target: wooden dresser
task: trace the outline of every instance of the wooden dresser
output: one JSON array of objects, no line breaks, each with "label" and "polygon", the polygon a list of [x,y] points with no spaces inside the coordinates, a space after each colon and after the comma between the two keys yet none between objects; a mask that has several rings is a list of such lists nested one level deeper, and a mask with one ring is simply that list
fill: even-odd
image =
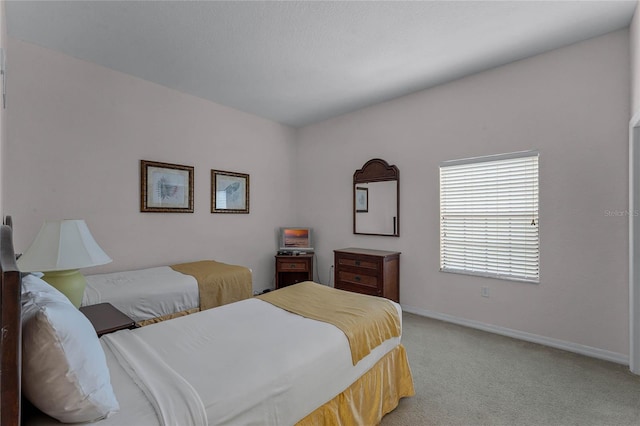
[{"label": "wooden dresser", "polygon": [[338,250],[334,250],[335,288],[371,295],[381,296],[399,303],[399,260],[400,252],[396,252],[357,248],[347,248]]}]

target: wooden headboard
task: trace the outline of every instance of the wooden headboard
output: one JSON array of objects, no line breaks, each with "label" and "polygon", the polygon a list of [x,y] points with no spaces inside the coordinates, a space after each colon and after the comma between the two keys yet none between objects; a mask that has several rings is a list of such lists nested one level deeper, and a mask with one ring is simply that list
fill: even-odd
[{"label": "wooden headboard", "polygon": [[[0,229],[0,329],[0,423],[4,426],[19,426],[21,419],[21,303],[21,276],[16,264],[16,259],[13,245],[12,228],[8,225],[2,225]],[[11,223],[9,217],[4,223]]]}]

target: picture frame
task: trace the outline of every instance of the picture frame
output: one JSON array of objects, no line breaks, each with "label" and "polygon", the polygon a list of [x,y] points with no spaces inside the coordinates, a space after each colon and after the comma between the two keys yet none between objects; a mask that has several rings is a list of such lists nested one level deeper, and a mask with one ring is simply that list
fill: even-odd
[{"label": "picture frame", "polygon": [[356,187],[355,196],[355,209],[356,213],[364,213],[368,212],[368,188],[364,187]]},{"label": "picture frame", "polygon": [[234,213],[249,214],[250,186],[250,178],[249,174],[225,171],[211,169],[211,213]]},{"label": "picture frame", "polygon": [[140,212],[176,213],[194,213],[194,167],[190,166],[144,160],[140,160]]}]

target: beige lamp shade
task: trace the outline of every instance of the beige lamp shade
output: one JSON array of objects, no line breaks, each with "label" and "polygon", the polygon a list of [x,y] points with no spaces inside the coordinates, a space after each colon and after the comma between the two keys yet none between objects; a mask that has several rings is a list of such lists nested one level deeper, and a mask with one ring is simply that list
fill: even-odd
[{"label": "beige lamp shade", "polygon": [[17,261],[18,268],[24,272],[44,272],[43,279],[66,295],[75,306],[79,308],[83,297],[86,281],[78,271],[78,269],[102,265],[113,261],[98,245],[91,234],[84,220],[60,220],[58,221],[46,221],[41,228],[35,239],[23,255]]},{"label": "beige lamp shade", "polygon": [[17,263],[20,270],[26,272],[32,272],[37,271],[42,272],[53,271],[72,270],[102,265],[113,261],[99,246],[91,234],[84,220],[59,220],[57,221],[46,221],[41,228],[34,241],[19,259]]}]

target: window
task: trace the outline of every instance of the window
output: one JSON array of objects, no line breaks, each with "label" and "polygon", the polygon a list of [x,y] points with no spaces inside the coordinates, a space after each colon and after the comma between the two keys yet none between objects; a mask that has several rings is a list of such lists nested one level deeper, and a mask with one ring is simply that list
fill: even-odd
[{"label": "window", "polygon": [[539,213],[538,152],[524,152],[443,162],[440,167],[440,270],[443,271],[533,282],[539,282]]}]

